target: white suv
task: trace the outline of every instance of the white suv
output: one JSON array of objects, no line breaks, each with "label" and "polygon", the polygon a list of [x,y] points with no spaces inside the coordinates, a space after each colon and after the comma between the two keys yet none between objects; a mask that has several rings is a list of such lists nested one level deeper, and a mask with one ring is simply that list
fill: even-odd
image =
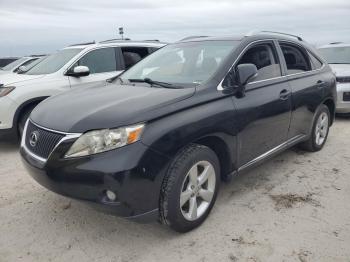
[{"label": "white suv", "polygon": [[350,44],[337,43],[334,43],[317,48],[319,52],[322,55],[331,67],[336,75],[337,83],[337,99],[336,112],[346,114],[350,113]]},{"label": "white suv", "polygon": [[75,45],[67,47],[49,56],[32,68],[23,74],[14,74],[0,75],[0,137],[8,136],[12,137],[21,134],[26,120],[35,106],[48,97],[73,88],[100,85],[104,83],[107,84],[106,80],[117,75],[127,69],[152,52],[166,44],[155,41],[146,41],[140,42],[132,41],[108,40],[98,43],[91,43]]}]

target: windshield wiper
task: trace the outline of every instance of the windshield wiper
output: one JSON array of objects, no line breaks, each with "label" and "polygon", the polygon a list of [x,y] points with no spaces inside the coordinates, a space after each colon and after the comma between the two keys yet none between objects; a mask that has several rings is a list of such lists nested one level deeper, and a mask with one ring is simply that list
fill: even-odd
[{"label": "windshield wiper", "polygon": [[120,78],[121,74],[121,73],[117,75],[106,80],[106,82],[111,83],[112,83],[116,80],[119,79],[122,85],[123,83],[123,81],[121,77]]},{"label": "windshield wiper", "polygon": [[146,83],[151,85],[151,86],[155,85],[160,86],[166,88],[174,88],[174,89],[178,88],[182,88],[183,87],[175,86],[173,84],[165,82],[156,81],[149,78],[145,78],[143,79],[127,79],[131,82]]}]

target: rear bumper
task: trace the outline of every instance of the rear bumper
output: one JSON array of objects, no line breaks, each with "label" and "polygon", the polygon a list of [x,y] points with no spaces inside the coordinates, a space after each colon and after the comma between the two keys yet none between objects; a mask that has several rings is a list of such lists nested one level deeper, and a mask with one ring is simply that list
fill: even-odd
[{"label": "rear bumper", "polygon": [[337,83],[337,99],[336,112],[339,113],[350,113],[350,101],[344,101],[343,96],[345,91],[346,92],[350,92],[350,83]]},{"label": "rear bumper", "polygon": [[[23,162],[30,175],[40,184],[53,192],[69,197],[84,201],[100,211],[111,214],[131,219],[140,222],[147,222],[158,218],[159,197],[163,176],[167,166],[168,158],[150,149],[140,142],[118,149],[88,157],[68,160],[59,157],[66,150],[64,144],[55,150],[46,163],[38,162],[27,149],[22,146],[20,150]],[[117,197],[114,201],[107,198],[106,191],[108,190],[113,191]]]}]

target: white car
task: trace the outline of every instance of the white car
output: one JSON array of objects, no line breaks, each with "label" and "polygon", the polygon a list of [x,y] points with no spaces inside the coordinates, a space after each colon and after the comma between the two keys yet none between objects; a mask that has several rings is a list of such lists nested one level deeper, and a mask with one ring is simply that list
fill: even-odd
[{"label": "white car", "polygon": [[350,44],[338,43],[333,43],[328,45],[322,46],[318,48],[320,55],[322,55],[331,67],[336,75],[337,83],[337,99],[336,112],[346,114],[350,113]]},{"label": "white car", "polygon": [[146,41],[108,40],[98,43],[91,43],[75,45],[67,47],[49,56],[28,71],[22,74],[14,74],[0,75],[0,137],[12,137],[16,136],[22,132],[25,123],[30,113],[36,105],[48,97],[75,88],[107,84],[106,80],[119,74],[133,65],[149,54],[166,44],[155,41]]},{"label": "white car", "polygon": [[28,68],[36,62],[42,57],[40,56],[29,56],[27,57],[23,57],[19,59],[14,61],[7,65],[1,68],[0,69],[0,76],[4,74],[7,74],[16,73],[20,71],[20,68]]}]

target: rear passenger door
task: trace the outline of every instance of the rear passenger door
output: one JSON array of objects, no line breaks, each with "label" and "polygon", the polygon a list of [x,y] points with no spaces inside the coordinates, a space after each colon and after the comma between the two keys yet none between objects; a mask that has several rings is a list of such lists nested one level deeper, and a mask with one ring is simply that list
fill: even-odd
[{"label": "rear passenger door", "polygon": [[278,41],[283,55],[283,66],[292,91],[292,112],[290,129],[288,135],[289,139],[308,134],[312,124],[314,113],[319,104],[323,102],[324,89],[326,84],[325,79],[320,71],[323,65],[321,61],[316,62],[318,58],[314,57],[316,60],[312,61],[310,56],[313,55],[303,47],[293,42],[283,41]]},{"label": "rear passenger door", "polygon": [[269,151],[284,143],[287,139],[288,131],[290,122],[291,106],[291,91],[287,81],[282,76],[280,61],[276,48],[275,42],[271,41],[264,41],[253,44],[241,57],[236,65],[250,63],[256,65],[258,69],[258,75],[247,84],[246,89],[245,96],[241,98],[232,97],[237,113],[235,120],[240,128],[238,135],[239,146],[238,150],[239,166],[243,167]]},{"label": "rear passenger door", "polygon": [[79,66],[87,66],[91,73],[87,76],[79,77],[69,76],[70,84],[72,88],[76,88],[81,86],[88,87],[90,86],[105,85],[107,79],[113,77],[122,72],[123,68],[123,64],[120,60],[121,55],[119,54],[120,50],[117,48],[111,47],[106,48],[101,48],[90,51],[82,56],[69,70],[73,70],[74,67]]}]

